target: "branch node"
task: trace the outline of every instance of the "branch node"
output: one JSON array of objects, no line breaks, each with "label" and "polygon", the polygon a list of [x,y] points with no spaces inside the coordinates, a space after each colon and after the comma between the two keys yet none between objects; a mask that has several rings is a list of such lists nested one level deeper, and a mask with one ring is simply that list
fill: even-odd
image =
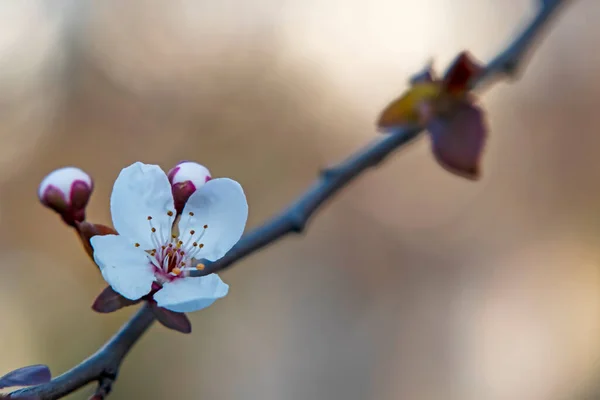
[{"label": "branch node", "polygon": [[291,231],[295,233],[301,233],[304,231],[306,224],[306,218],[299,212],[293,212],[288,215],[288,216],[291,226]]},{"label": "branch node", "polygon": [[335,175],[338,173],[338,172],[337,168],[333,167],[329,167],[321,169],[319,174],[322,179],[326,180],[330,179]]},{"label": "branch node", "polygon": [[111,374],[111,377],[104,377],[100,378],[98,382],[98,386],[95,392],[88,400],[103,400],[110,394],[112,390],[112,386],[117,376]]},{"label": "branch node", "polygon": [[512,79],[516,78],[519,72],[519,66],[520,64],[518,60],[512,59],[508,59],[510,60],[506,60],[502,67],[504,74],[508,77]]}]

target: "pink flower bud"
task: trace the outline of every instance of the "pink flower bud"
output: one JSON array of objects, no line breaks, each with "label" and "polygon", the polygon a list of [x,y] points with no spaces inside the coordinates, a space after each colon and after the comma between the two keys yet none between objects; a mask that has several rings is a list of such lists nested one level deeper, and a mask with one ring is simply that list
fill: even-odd
[{"label": "pink flower bud", "polygon": [[38,190],[38,195],[42,204],[60,214],[65,223],[74,227],[77,222],[81,222],[85,220],[85,210],[93,189],[93,182],[90,176],[80,169],[73,167],[65,167],[53,171],[42,180]]},{"label": "pink flower bud", "polygon": [[202,165],[194,162],[184,161],[178,164],[168,172],[168,178],[172,186],[172,191],[177,213],[181,213],[189,197],[199,188],[212,178],[208,169]]}]

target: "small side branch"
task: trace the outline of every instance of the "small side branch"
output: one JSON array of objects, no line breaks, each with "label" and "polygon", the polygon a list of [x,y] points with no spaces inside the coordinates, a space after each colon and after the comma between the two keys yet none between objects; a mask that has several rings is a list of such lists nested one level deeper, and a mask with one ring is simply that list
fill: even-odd
[{"label": "small side branch", "polygon": [[43,400],[59,399],[94,381],[99,381],[99,389],[110,387],[116,378],[122,361],[133,346],[154,321],[153,314],[148,306],[144,305],[135,314],[107,343],[94,354],[72,369],[55,378],[49,383],[27,388],[11,393],[10,398],[15,399],[32,396],[36,396]]}]

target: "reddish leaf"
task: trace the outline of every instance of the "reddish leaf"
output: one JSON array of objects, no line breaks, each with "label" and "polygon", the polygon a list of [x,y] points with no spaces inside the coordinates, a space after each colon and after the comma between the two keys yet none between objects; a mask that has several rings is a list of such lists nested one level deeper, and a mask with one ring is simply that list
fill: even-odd
[{"label": "reddish leaf", "polygon": [[31,386],[49,382],[51,379],[51,373],[49,369],[46,365],[31,365],[13,371],[1,377],[0,378],[0,389],[15,386]]},{"label": "reddish leaf", "polygon": [[191,333],[191,323],[187,317],[185,313],[180,313],[171,311],[157,306],[156,303],[152,303],[151,307],[154,314],[156,318],[161,324],[170,329],[172,329],[182,333]]},{"label": "reddish leaf", "polygon": [[443,85],[448,93],[462,93],[467,91],[469,82],[476,76],[482,72],[483,68],[479,63],[475,62],[467,52],[461,52],[448,68],[443,79]]},{"label": "reddish leaf", "polygon": [[110,313],[118,310],[124,307],[134,305],[140,302],[142,300],[131,300],[127,299],[118,293],[113,290],[110,286],[109,286],[104,289],[96,299],[92,307],[93,310],[100,313]]},{"label": "reddish leaf", "polygon": [[487,131],[483,113],[478,107],[465,102],[457,106],[455,112],[448,118],[437,117],[426,126],[431,136],[433,153],[440,165],[450,172],[468,179],[477,180],[480,174],[479,164],[485,143]]}]

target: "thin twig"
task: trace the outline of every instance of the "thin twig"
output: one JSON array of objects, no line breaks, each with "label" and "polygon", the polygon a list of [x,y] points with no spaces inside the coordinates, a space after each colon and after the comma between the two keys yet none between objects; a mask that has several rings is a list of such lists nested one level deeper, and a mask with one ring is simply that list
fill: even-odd
[{"label": "thin twig", "polygon": [[[245,235],[233,249],[223,258],[213,263],[207,264],[205,269],[195,275],[205,275],[223,270],[243,258],[267,246],[290,233],[298,233],[302,232],[310,218],[322,205],[341,189],[366,170],[379,164],[389,155],[411,141],[421,133],[421,129],[417,127],[399,128],[395,133],[374,142],[339,164],[322,172],[319,179],[294,203],[283,212],[269,221]],[[154,317],[147,306],[142,307],[103,348],[77,366],[54,379],[49,383],[16,391],[11,394],[11,398],[16,398],[35,395],[42,400],[51,400],[61,398],[91,382],[97,381],[99,385],[96,395],[106,396],[116,378],[121,362],[131,348],[154,321]],[[486,66],[483,75],[472,83],[472,87],[477,89],[500,78],[513,75],[524,59],[544,28],[559,8],[571,0],[538,0],[541,5],[536,15],[522,33],[515,38],[512,43]]]},{"label": "thin twig", "polygon": [[17,398],[31,396],[37,396],[42,400],[58,399],[63,397],[91,382],[95,381],[102,382],[104,386],[116,380],[119,368],[124,358],[138,340],[154,321],[154,316],[148,305],[144,305],[107,343],[94,354],[72,369],[55,378],[49,383],[27,388],[11,393],[10,398]]},{"label": "thin twig", "polygon": [[[376,166],[392,153],[418,136],[422,132],[420,127],[405,127],[397,130],[392,134],[383,138],[364,148],[336,166],[323,171],[319,179],[295,202],[283,212],[246,235],[222,258],[212,263],[205,263],[205,269],[201,271],[193,271],[192,275],[201,276],[220,271],[230,266],[242,258],[263,248],[290,233],[300,233],[316,210],[334,195],[367,169]],[[544,28],[559,8],[571,0],[545,0],[542,4],[531,22],[507,47],[487,65],[479,76],[471,85],[474,88],[505,76],[513,76]]]}]

